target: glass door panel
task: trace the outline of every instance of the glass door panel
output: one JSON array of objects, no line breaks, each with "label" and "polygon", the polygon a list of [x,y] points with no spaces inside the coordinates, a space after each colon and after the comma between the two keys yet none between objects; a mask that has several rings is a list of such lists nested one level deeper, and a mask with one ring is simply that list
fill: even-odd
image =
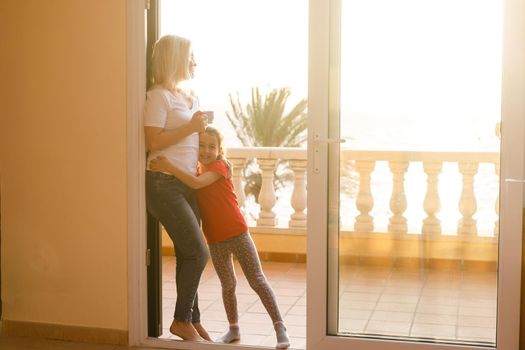
[{"label": "glass door panel", "polygon": [[[512,16],[518,3],[502,0],[492,1],[334,0],[327,2],[311,0],[310,24],[310,70],[309,94],[310,130],[309,156],[313,164],[309,172],[309,278],[322,281],[309,289],[309,342],[312,349],[344,349],[351,346],[367,349],[475,349],[484,347],[502,349],[517,344],[519,308],[519,284],[509,282],[520,277],[514,268],[521,262],[521,251],[510,242],[522,241],[520,224],[509,215],[522,207],[521,187],[511,191],[500,178],[523,177],[523,113],[511,103],[525,90],[524,85],[507,73],[517,68],[523,34],[503,30],[519,23],[519,16]],[[520,164],[515,167],[507,160],[514,151]],[[508,131],[502,133],[502,119]]]},{"label": "glass door panel", "polygon": [[336,334],[405,338],[494,345],[496,340],[498,227],[496,206],[499,195],[499,162],[500,140],[496,132],[500,119],[502,1],[486,1],[342,0],[340,42],[340,134],[347,142],[340,147],[339,162],[340,166],[338,252],[338,325]]}]

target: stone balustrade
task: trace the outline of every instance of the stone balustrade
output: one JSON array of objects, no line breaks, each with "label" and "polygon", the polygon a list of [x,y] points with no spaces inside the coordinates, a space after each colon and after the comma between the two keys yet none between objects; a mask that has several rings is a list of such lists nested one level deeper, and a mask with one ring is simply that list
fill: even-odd
[{"label": "stone balustrade", "polygon": [[[357,181],[356,196],[352,198],[357,212],[351,225],[343,224],[342,231],[364,234],[376,232],[390,233],[399,236],[410,234],[421,234],[427,236],[445,235],[463,237],[472,237],[478,235],[478,224],[475,218],[478,208],[478,199],[474,187],[480,164],[487,164],[494,168],[492,175],[496,174],[492,180],[497,187],[499,170],[499,152],[438,152],[341,150],[341,166],[348,166],[355,172]],[[242,190],[243,182],[241,171],[248,160],[254,157],[262,173],[262,184],[258,202],[260,209],[251,229],[257,231],[306,234],[306,198],[307,186],[306,182],[307,154],[305,148],[267,147],[240,147],[228,149],[227,156],[233,165],[233,179],[240,206],[244,208],[246,199]],[[445,232],[440,218],[441,198],[444,191],[452,191],[446,184],[440,187],[440,176],[443,171],[444,164],[454,165],[460,180],[457,207],[459,218],[455,225],[455,232]],[[372,184],[377,165],[382,163],[386,164],[391,176],[389,180],[391,189],[389,205],[383,212],[389,212],[388,224],[384,230],[378,229],[376,222],[379,218],[372,214],[375,203]],[[275,212],[276,196],[273,180],[275,166],[281,160],[286,160],[294,174],[293,187],[288,205],[291,213],[286,220],[278,220],[279,215]],[[411,203],[406,193],[407,186],[406,179],[407,172],[416,165],[420,167],[421,176],[426,178],[426,185],[420,186],[420,191],[425,194],[421,203]],[[426,216],[419,222],[410,222],[406,214],[407,207],[419,206]],[[498,217],[499,195],[490,205],[494,210],[494,217]],[[498,222],[496,218],[493,224],[490,235],[493,239],[498,233]]]}]

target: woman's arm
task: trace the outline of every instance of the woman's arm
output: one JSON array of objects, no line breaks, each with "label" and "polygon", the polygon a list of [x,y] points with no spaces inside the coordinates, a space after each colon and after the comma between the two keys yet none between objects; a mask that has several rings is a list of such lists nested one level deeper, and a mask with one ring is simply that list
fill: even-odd
[{"label": "woman's arm", "polygon": [[190,188],[197,189],[208,186],[218,180],[223,176],[213,171],[209,171],[204,173],[199,176],[193,175],[179,168],[174,165],[163,156],[160,156],[156,158],[151,160],[149,166],[151,170],[167,172],[173,175]]},{"label": "woman's arm", "polygon": [[184,138],[196,132],[198,133],[204,131],[206,126],[205,117],[206,115],[202,112],[198,111],[193,116],[189,123],[183,125],[177,128],[168,130],[160,127],[144,127],[145,133],[145,139],[147,148],[152,151],[163,149],[179,142]]}]

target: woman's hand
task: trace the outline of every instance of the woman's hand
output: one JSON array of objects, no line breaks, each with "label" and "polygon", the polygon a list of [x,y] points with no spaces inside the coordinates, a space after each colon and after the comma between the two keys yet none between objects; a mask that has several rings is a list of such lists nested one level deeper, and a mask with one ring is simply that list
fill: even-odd
[{"label": "woman's hand", "polygon": [[149,164],[149,168],[152,170],[162,172],[170,172],[171,163],[170,162],[165,156],[161,155],[151,160]]},{"label": "woman's hand", "polygon": [[193,130],[198,133],[203,132],[204,132],[207,124],[207,115],[200,111],[196,111],[198,112],[195,112],[190,121],[190,124]]},{"label": "woman's hand", "polygon": [[150,127],[146,126],[144,127],[145,133],[145,139],[148,150],[152,151],[165,149],[167,147],[176,144],[186,137],[194,133],[204,132],[207,124],[207,116],[204,112],[198,111],[192,116],[190,121],[175,129],[166,129],[158,127]]}]

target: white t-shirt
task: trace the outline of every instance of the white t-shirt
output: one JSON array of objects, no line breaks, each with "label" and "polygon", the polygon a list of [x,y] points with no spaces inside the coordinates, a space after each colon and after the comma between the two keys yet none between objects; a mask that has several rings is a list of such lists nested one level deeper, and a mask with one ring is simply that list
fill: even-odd
[{"label": "white t-shirt", "polygon": [[[168,90],[160,86],[156,86],[148,91],[144,108],[144,126],[153,127],[158,127],[166,129],[174,129],[189,122],[194,114],[199,108],[199,102],[197,96],[191,96],[192,102],[192,107],[188,109],[187,100],[181,93],[173,94]],[[194,133],[181,140],[177,143],[161,150],[149,152],[147,163],[148,170],[150,160],[162,154],[175,165],[195,175],[198,158],[198,146],[199,138],[198,133]]]}]

